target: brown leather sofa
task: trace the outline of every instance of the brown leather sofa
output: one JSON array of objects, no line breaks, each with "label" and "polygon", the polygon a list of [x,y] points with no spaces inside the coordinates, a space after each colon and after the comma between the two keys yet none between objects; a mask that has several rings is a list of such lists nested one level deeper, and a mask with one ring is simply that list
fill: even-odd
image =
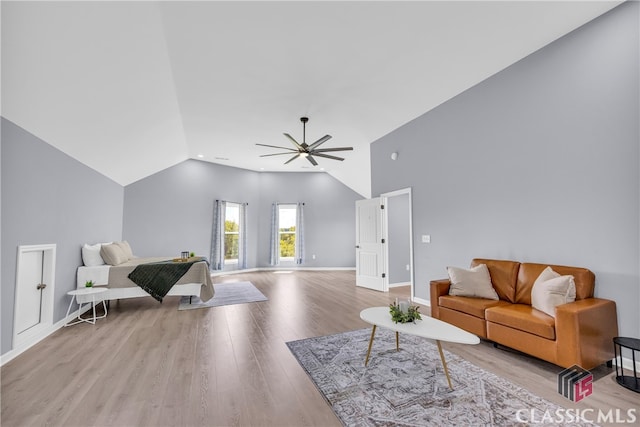
[{"label": "brown leather sofa", "polygon": [[618,333],[616,304],[612,301],[593,297],[595,281],[595,276],[590,270],[583,268],[551,265],[552,269],[562,275],[573,275],[576,287],[576,302],[556,306],[555,318],[531,307],[531,291],[534,281],[549,264],[523,263],[505,260],[473,259],[471,267],[486,263],[490,273],[492,284],[500,299],[494,300],[449,295],[450,279],[430,281],[431,316],[457,326],[488,340],[523,352],[565,368],[576,365],[588,370],[614,358],[612,340]]}]

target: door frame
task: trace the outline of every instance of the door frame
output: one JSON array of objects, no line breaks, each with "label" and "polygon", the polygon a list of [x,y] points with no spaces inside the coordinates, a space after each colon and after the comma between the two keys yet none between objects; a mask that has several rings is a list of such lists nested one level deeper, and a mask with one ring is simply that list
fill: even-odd
[{"label": "door frame", "polygon": [[[53,327],[55,283],[56,244],[41,244],[39,245],[22,245],[18,246],[17,253],[16,276],[14,306],[13,335],[12,349],[28,347],[39,340]],[[17,327],[17,313],[20,308],[18,305],[20,301],[20,292],[19,285],[21,277],[21,264],[22,254],[29,252],[43,252],[43,282],[48,286],[42,291],[42,300],[41,305],[42,315],[40,323],[39,323],[22,334],[18,334]]]},{"label": "door frame", "polygon": [[[412,191],[411,187],[401,189],[381,194],[380,197],[385,207],[383,211],[383,233],[386,244],[384,246],[384,269],[387,273],[390,271],[389,264],[389,237],[388,232],[389,228],[388,219],[388,199],[392,197],[406,194],[408,195],[409,213],[408,221],[409,227],[409,233],[410,237],[409,242],[409,253],[411,298],[413,301],[414,295],[414,251],[413,244],[412,207]],[[389,275],[385,274],[384,285],[385,292],[388,292],[389,288]]]}]

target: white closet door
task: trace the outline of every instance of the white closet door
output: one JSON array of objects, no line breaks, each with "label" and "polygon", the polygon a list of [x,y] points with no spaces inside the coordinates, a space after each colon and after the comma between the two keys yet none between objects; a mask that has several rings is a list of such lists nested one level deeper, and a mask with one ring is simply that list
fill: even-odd
[{"label": "white closet door", "polygon": [[16,301],[17,301],[15,318],[16,322],[15,328],[17,335],[27,331],[41,322],[41,292],[37,287],[42,281],[44,251],[34,251],[32,252],[24,252],[20,261]]}]

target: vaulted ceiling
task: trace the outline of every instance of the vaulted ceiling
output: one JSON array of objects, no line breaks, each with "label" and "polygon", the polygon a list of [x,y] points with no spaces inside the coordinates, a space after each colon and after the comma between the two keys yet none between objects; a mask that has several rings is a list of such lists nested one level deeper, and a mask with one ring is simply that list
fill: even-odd
[{"label": "vaulted ceiling", "polygon": [[[268,2],[169,1],[116,2],[2,2],[2,115],[40,138],[124,186],[190,158],[258,171],[325,171],[364,196],[370,196],[370,143],[435,107],[619,4],[611,1],[552,1]],[[329,133],[334,137],[324,147],[353,146],[343,162],[319,158],[316,168],[302,157],[284,166],[289,156],[258,157],[275,151],[255,143],[292,147],[284,132],[302,141],[301,116],[308,116],[307,143]]]}]

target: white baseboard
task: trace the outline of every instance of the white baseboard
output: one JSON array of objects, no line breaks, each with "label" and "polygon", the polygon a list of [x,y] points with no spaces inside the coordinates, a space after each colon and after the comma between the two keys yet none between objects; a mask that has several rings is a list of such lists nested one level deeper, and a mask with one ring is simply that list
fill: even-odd
[{"label": "white baseboard", "polygon": [[[632,374],[634,369],[633,364],[633,360],[625,357],[622,357],[622,368],[632,372],[630,373]],[[635,373],[636,372],[640,372],[640,361],[636,361]],[[613,363],[612,361],[614,367],[618,365],[617,361],[618,363],[619,358],[617,359],[613,359]],[[626,375],[629,375],[629,372],[627,372]]]},{"label": "white baseboard", "polygon": [[410,286],[411,284],[411,282],[399,282],[397,283],[391,283],[387,286],[390,288],[401,287],[406,286]]},{"label": "white baseboard", "polygon": [[423,298],[414,297],[413,300],[413,302],[421,304],[430,308],[431,307],[430,302],[429,300],[421,299]]},{"label": "white baseboard", "polygon": [[74,319],[80,314],[82,314],[91,309],[91,303],[83,307],[82,312],[76,311],[47,328],[42,330],[40,334],[34,336],[24,343],[0,356],[0,366],[2,366],[38,343]]},{"label": "white baseboard", "polygon": [[236,274],[240,274],[256,272],[267,271],[354,271],[356,267],[315,267],[293,266],[285,267],[287,266],[278,266],[276,267],[263,267],[244,269],[238,270],[216,271],[211,273],[212,277],[217,277],[227,275]]}]

